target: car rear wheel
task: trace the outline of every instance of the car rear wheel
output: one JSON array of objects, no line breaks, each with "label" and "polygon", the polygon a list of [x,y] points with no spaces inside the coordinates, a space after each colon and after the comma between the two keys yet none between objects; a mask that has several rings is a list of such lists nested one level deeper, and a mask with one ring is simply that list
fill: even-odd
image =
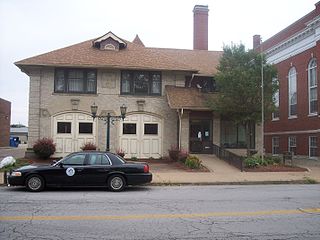
[{"label": "car rear wheel", "polygon": [[26,187],[29,191],[34,192],[38,192],[43,190],[45,186],[44,181],[42,177],[38,175],[30,175],[26,180]]},{"label": "car rear wheel", "polygon": [[108,180],[108,186],[109,190],[119,192],[117,191],[122,191],[125,187],[126,183],[124,177],[120,175],[112,175]]}]

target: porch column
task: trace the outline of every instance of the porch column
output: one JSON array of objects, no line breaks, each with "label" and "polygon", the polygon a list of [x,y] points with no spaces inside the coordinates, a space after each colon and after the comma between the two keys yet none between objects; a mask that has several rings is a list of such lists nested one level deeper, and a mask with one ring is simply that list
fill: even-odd
[{"label": "porch column", "polygon": [[29,93],[29,113],[28,124],[29,128],[28,129],[28,148],[32,148],[33,144],[40,138],[40,99],[41,77],[41,70],[38,68],[30,68],[29,71],[30,82],[29,85],[30,88]]},{"label": "porch column", "polygon": [[189,111],[184,111],[184,112],[181,119],[181,148],[189,151]]}]

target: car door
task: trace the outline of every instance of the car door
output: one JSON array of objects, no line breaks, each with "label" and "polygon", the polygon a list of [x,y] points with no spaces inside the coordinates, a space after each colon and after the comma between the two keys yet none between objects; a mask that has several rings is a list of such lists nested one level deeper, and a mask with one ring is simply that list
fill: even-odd
[{"label": "car door", "polygon": [[105,186],[107,183],[107,176],[110,171],[111,163],[110,159],[103,153],[89,153],[87,156],[84,167],[83,168],[82,175],[86,177],[83,178],[83,185],[90,186]]},{"label": "car door", "polygon": [[86,158],[86,154],[84,153],[78,153],[72,155],[66,159],[62,160],[60,166],[56,167],[61,169],[56,170],[56,174],[57,180],[60,184],[58,185],[67,186],[79,186],[83,184],[83,175],[84,163]]}]

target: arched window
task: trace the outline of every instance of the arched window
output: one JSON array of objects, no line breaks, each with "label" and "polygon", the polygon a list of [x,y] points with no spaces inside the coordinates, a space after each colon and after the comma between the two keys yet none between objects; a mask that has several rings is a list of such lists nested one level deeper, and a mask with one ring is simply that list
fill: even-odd
[{"label": "arched window", "polygon": [[308,65],[308,83],[309,93],[308,91],[309,99],[309,114],[317,114],[318,110],[317,99],[317,63],[315,58],[312,58]]},{"label": "arched window", "polygon": [[289,110],[289,117],[298,115],[297,114],[297,75],[295,67],[293,67],[289,70],[288,77],[289,95],[288,94]]}]

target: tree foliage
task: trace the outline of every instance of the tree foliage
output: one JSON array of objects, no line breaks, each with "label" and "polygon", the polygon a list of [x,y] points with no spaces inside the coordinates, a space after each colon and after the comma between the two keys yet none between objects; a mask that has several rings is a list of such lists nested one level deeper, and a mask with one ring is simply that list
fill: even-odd
[{"label": "tree foliage", "polygon": [[219,62],[218,71],[215,77],[219,91],[219,96],[209,105],[217,112],[232,119],[237,123],[241,123],[245,125],[249,122],[261,122],[261,99],[261,68],[262,66],[261,61],[263,61],[263,69],[264,77],[263,81],[264,85],[264,111],[266,116],[274,110],[273,96],[278,87],[277,83],[273,80],[276,76],[276,69],[272,66],[266,63],[265,56],[258,53],[252,50],[246,50],[244,44],[237,45],[225,46],[223,55]]},{"label": "tree foliage", "polygon": [[218,68],[218,72],[215,76],[215,78],[219,91],[218,97],[209,102],[210,107],[215,111],[220,113],[223,116],[233,120],[237,124],[242,124],[245,128],[245,132],[247,145],[248,155],[250,155],[249,146],[251,130],[250,129],[253,124],[261,122],[262,117],[262,93],[261,89],[262,83],[261,79],[262,79],[261,69],[263,65],[264,111],[265,116],[270,116],[274,108],[273,98],[274,94],[278,88],[278,84],[274,80],[276,76],[276,69],[272,66],[266,63],[265,56],[252,50],[246,50],[244,45],[240,44],[240,45],[225,46],[223,55],[220,60]]}]

